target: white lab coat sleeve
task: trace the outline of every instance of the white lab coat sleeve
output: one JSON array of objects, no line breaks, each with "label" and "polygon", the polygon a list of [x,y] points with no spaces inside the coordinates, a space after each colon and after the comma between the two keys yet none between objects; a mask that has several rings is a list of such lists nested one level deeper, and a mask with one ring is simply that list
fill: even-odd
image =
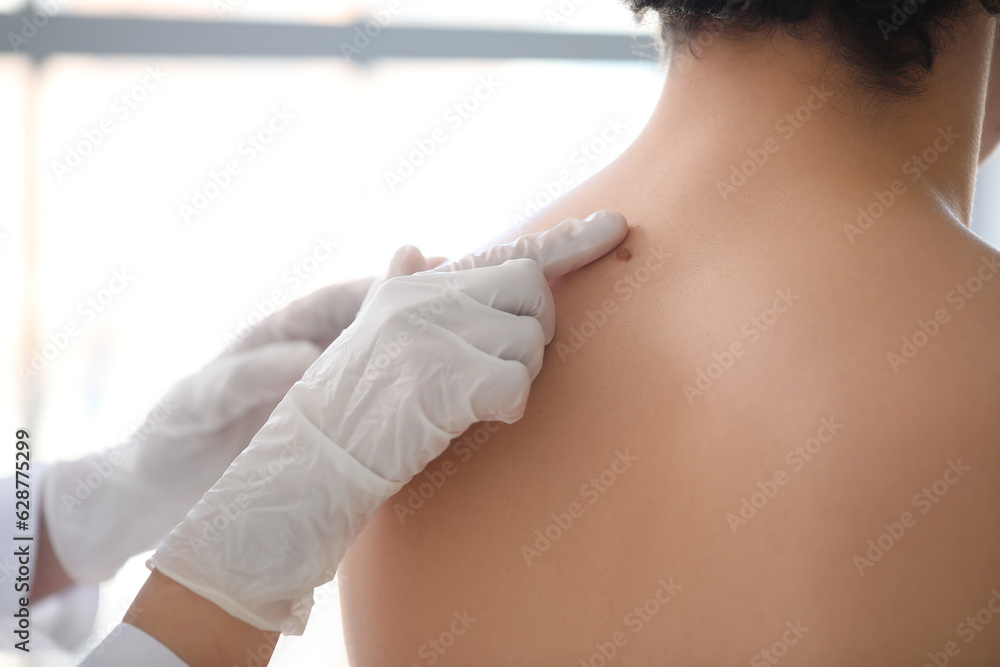
[{"label": "white lab coat sleeve", "polygon": [[187,667],[185,663],[172,652],[151,636],[139,629],[122,622],[79,664],[79,667],[133,667],[138,664],[147,667]]}]

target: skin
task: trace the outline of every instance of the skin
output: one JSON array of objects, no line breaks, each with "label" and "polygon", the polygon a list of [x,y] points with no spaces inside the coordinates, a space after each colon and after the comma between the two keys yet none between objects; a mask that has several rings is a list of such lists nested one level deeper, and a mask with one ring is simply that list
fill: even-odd
[{"label": "skin", "polygon": [[[194,667],[225,667],[242,664],[249,660],[248,651],[258,659],[258,664],[267,664],[279,637],[279,633],[263,631],[231,616],[221,608],[160,573],[153,571],[135,599],[122,621],[140,629],[158,640],[186,663]],[[39,558],[32,588],[35,603],[68,588],[74,584],[62,567],[52,549],[45,528],[44,514],[41,515],[39,535]]]},{"label": "skin", "polygon": [[257,664],[267,664],[279,637],[279,633],[263,631],[231,616],[221,608],[160,573],[154,571],[136,597],[123,621],[142,630],[158,640],[191,667],[218,667],[247,664],[252,654]]},{"label": "skin", "polygon": [[[996,21],[982,12],[963,25],[928,79],[926,96],[888,104],[879,117],[819,47],[776,36],[770,41],[717,38],[694,57],[675,55],[660,102],[642,135],[615,163],[550,208],[523,234],[602,208],[620,209],[631,222],[628,263],[611,255],[556,283],[557,331],[522,421],[511,426],[478,425],[378,512],[340,566],[343,615],[351,662],[361,665],[601,664],[599,650],[628,665],[921,665],[943,654],[950,666],[1000,663],[1000,614],[989,625],[975,619],[1000,584],[1000,273],[967,298],[955,290],[1000,256],[968,231],[977,165],[1000,141],[1000,71]],[[778,147],[745,183],[723,197],[718,184],[772,137]],[[851,242],[846,228],[898,179],[905,187],[883,214]],[[787,139],[776,123],[810,100],[811,86],[835,92]],[[940,128],[958,135],[914,181],[904,167],[935,144]],[[891,361],[922,323],[935,331],[905,364]],[[699,395],[684,393],[713,362],[715,354],[728,364]],[[577,515],[543,551],[534,532],[566,519],[577,502]],[[612,312],[599,327],[583,324],[602,307]],[[742,499],[760,504],[739,523]],[[858,564],[879,540],[890,548]],[[791,290],[791,306],[779,300],[778,290]],[[930,325],[940,310],[947,321]]]},{"label": "skin", "polygon": [[73,585],[73,582],[63,569],[52,548],[51,542],[48,537],[44,512],[44,508],[39,509],[39,527],[37,539],[39,555],[34,574],[34,580],[31,591],[33,601],[39,602],[49,596],[61,592]]}]

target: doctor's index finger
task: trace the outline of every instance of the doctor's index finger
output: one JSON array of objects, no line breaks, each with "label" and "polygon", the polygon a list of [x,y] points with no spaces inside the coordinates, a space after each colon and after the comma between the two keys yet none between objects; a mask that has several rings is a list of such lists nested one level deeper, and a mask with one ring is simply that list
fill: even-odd
[{"label": "doctor's index finger", "polygon": [[471,254],[432,270],[436,271],[454,271],[500,265],[509,260],[523,258],[533,259],[541,268],[546,278],[550,280],[578,269],[605,255],[620,244],[628,234],[628,223],[621,214],[612,210],[602,210],[585,219],[571,218],[563,221],[551,229],[544,232],[523,236],[511,243],[494,247],[482,253]]}]

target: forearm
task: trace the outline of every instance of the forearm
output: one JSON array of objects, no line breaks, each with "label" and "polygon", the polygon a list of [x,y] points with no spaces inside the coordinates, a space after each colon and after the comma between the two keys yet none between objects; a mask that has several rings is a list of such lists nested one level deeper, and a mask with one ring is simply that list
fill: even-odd
[{"label": "forearm", "polygon": [[37,603],[48,596],[53,595],[73,586],[75,582],[68,576],[53,549],[47,530],[44,504],[40,503],[39,507],[37,544],[38,548],[38,558],[35,571],[31,598],[33,603]]},{"label": "forearm", "polygon": [[165,576],[154,571],[136,597],[124,620],[129,624],[145,632],[157,640],[191,667],[230,667],[235,664],[242,664],[247,660],[248,651],[263,663],[268,662],[280,633],[260,630],[230,615],[219,607]]}]

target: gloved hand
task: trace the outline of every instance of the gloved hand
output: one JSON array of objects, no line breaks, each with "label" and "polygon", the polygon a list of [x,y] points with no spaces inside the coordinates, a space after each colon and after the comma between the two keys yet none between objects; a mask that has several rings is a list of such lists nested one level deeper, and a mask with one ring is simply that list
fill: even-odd
[{"label": "gloved hand", "polygon": [[387,273],[376,277],[371,283],[362,303],[362,308],[369,303],[379,287],[393,277],[409,275],[438,267],[446,263],[447,259],[443,257],[426,258],[419,249],[411,245],[407,245],[398,249],[390,263]]},{"label": "gloved hand", "polygon": [[415,275],[390,280],[380,287],[352,325],[321,356],[288,393],[247,448],[179,526],[166,537],[150,561],[150,566],[256,628],[301,635],[311,607],[313,589],[331,580],[345,552],[380,505],[447,448],[452,439],[480,420],[516,421],[522,416],[532,380],[541,368],[543,349],[554,335],[554,307],[547,281],[597,259],[619,244],[628,232],[625,220],[615,212],[601,212],[584,221],[571,219],[546,232]]},{"label": "gloved hand", "polygon": [[372,280],[368,279],[325,288],[293,303],[262,321],[249,335],[197,373],[179,382],[150,414],[137,432],[123,445],[76,460],[53,465],[42,476],[42,498],[49,539],[64,570],[76,583],[97,583],[111,577],[130,556],[152,549],[177,524],[219,477],[260,428],[282,397],[341,331],[351,323]]}]

